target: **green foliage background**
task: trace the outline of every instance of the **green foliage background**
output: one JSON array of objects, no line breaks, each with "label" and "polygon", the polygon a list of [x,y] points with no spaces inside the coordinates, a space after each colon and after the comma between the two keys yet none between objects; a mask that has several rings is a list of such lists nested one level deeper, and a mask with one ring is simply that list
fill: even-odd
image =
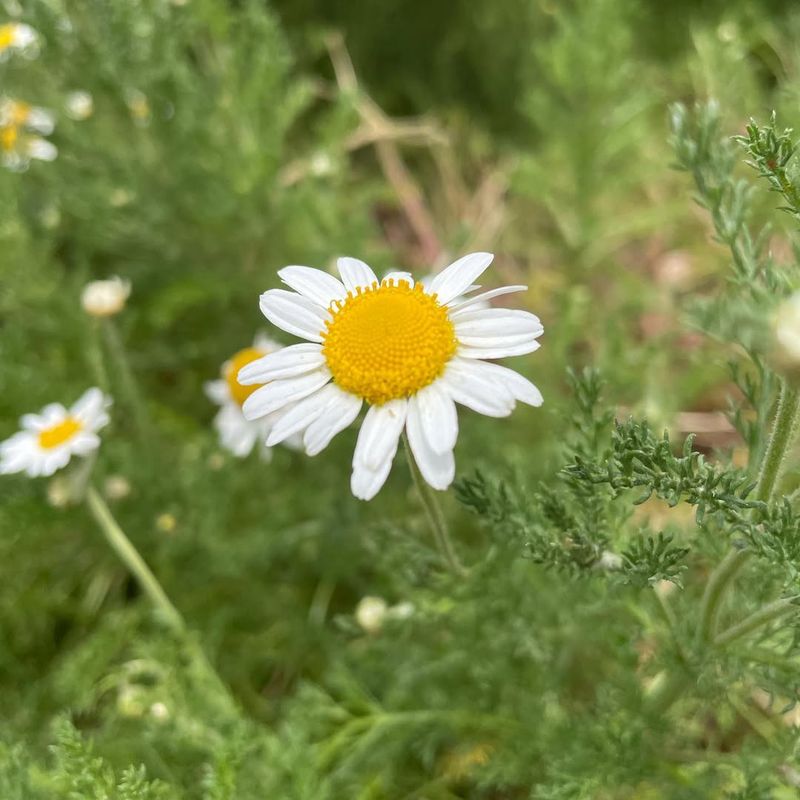
[{"label": "green foliage background", "polygon": [[[107,380],[116,401],[93,481],[124,475],[133,490],[111,508],[190,625],[192,641],[177,641],[108,549],[84,506],[49,506],[47,482],[4,477],[0,489],[0,793],[2,800],[114,798],[121,800],[335,800],[789,798],[800,783],[796,731],[782,714],[797,698],[798,635],[793,617],[706,661],[688,648],[705,580],[734,537],[758,550],[723,612],[731,623],[781,594],[796,595],[800,527],[792,503],[763,509],[749,495],[776,393],[763,330],[776,302],[795,286],[790,215],[778,215],[766,181],[748,194],[743,217],[768,243],[732,272],[726,246],[743,246],[711,226],[732,195],[691,199],[692,175],[727,188],[745,174],[743,151],[719,142],[775,109],[783,126],[800,123],[800,13],[792,3],[545,0],[353,2],[222,0],[3,0],[0,22],[21,14],[45,42],[38,59],[0,63],[0,93],[55,110],[58,160],[18,173],[0,171],[0,439],[13,434],[18,416]],[[462,413],[458,488],[443,499],[459,553],[471,569],[466,581],[443,572],[401,457],[379,498],[363,505],[348,493],[352,429],[314,460],[278,447],[270,465],[220,454],[202,384],[263,325],[256,301],[286,263],[327,267],[338,254],[364,257],[379,272],[400,266],[424,275],[471,248],[497,253],[490,281],[530,285],[521,302],[543,318],[543,349],[513,364],[541,387],[546,405],[499,421]],[[139,413],[109,338],[79,306],[85,281],[118,273],[131,280],[134,293],[116,325],[146,411]],[[711,151],[694,164],[684,146],[693,122],[670,143],[668,105],[719,102]],[[680,413],[723,411],[732,395],[738,434],[688,441]],[[353,616],[360,599],[374,595],[414,606],[410,617],[391,613],[378,633],[365,633]],[[659,674],[677,667],[693,675],[668,707],[646,699]],[[66,94],[91,91],[95,113],[77,122],[63,111]],[[394,169],[398,155],[423,203],[422,229]],[[792,461],[783,487],[788,498],[800,476]],[[349,51],[358,85],[342,79]],[[663,578],[676,584],[663,615]],[[733,384],[726,361],[741,370]]]}]

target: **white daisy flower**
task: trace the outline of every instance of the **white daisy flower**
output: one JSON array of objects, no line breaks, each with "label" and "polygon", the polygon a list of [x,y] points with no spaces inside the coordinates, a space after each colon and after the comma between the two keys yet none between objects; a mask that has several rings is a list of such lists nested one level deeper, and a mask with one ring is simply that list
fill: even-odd
[{"label": "white daisy flower", "polygon": [[539,390],[520,374],[487,360],[536,351],[543,328],[537,316],[525,311],[496,308],[480,309],[476,305],[493,297],[526,289],[522,286],[503,287],[466,299],[460,297],[492,262],[492,254],[476,253],[463,257],[435,276],[428,287],[415,283],[408,273],[392,273],[379,282],[369,265],[352,257],[337,260],[341,280],[321,270],[300,266],[288,266],[277,273],[294,292],[275,288],[262,294],[259,307],[269,321],[286,331],[307,340],[256,360],[239,370],[238,381],[245,386],[264,384],[244,400],[243,413],[250,421],[277,414],[266,443],[271,446],[302,431],[306,454],[315,455],[356,418],[365,401],[369,407],[360,430],[354,454],[351,487],[356,498],[372,499],[386,481],[403,429],[423,477],[434,489],[445,490],[455,477],[454,450],[458,431],[456,402],[491,417],[509,416],[517,400],[537,407],[543,402]]},{"label": "white daisy flower", "polygon": [[[206,396],[221,407],[214,420],[214,425],[218,432],[222,446],[237,457],[244,458],[250,454],[257,442],[265,440],[276,415],[268,415],[256,421],[246,419],[242,411],[243,404],[262,384],[244,386],[238,382],[237,377],[239,370],[249,364],[281,349],[282,345],[267,337],[260,334],[255,338],[253,346],[239,351],[223,364],[221,369],[222,379],[205,382]],[[263,446],[261,455],[268,460],[271,456],[270,448]],[[300,442],[296,439],[285,442],[289,446],[297,446]]]},{"label": "white daisy flower", "polygon": [[54,117],[48,110],[8,98],[0,98],[0,161],[5,167],[14,171],[24,170],[32,159],[51,161],[57,157],[57,148],[44,137],[50,135],[54,129]]},{"label": "white daisy flower", "polygon": [[10,22],[0,25],[0,62],[7,60],[13,52],[19,53],[29,58],[34,58],[38,53],[39,38],[37,32],[30,26],[23,23]]},{"label": "white daisy flower", "polygon": [[0,474],[25,472],[29,477],[48,476],[67,465],[73,455],[85,456],[97,449],[101,443],[97,432],[109,422],[107,410],[112,402],[99,388],[91,388],[68,410],[58,402],[48,405],[38,414],[27,414],[20,418],[21,430],[0,444]]}]

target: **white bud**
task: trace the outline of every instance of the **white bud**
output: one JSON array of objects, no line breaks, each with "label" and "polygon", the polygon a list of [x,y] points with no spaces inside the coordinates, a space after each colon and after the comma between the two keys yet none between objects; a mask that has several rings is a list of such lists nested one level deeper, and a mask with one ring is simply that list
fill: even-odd
[{"label": "white bud", "polygon": [[65,106],[68,116],[74,120],[81,121],[90,117],[93,113],[94,107],[92,95],[88,92],[84,91],[75,91],[68,93],[65,99]]},{"label": "white bud", "polygon": [[81,300],[84,310],[89,314],[96,317],[106,317],[115,315],[123,309],[126,301],[130,294],[130,282],[115,276],[109,280],[93,281],[86,285],[81,296]]},{"label": "white bud", "polygon": [[163,702],[155,702],[150,707],[150,715],[159,721],[164,721],[169,718],[170,714],[168,707]]},{"label": "white bud", "polygon": [[123,499],[130,495],[131,487],[127,479],[121,475],[111,475],[105,480],[104,487],[104,493],[108,499],[114,501]]},{"label": "white bud", "polygon": [[616,571],[622,568],[623,560],[621,556],[611,551],[605,550],[601,555],[598,564],[599,568],[609,571]]},{"label": "white bud", "polygon": [[355,615],[356,620],[361,628],[366,632],[372,634],[378,633],[381,628],[388,609],[386,602],[381,597],[367,596],[360,600],[356,608]]}]

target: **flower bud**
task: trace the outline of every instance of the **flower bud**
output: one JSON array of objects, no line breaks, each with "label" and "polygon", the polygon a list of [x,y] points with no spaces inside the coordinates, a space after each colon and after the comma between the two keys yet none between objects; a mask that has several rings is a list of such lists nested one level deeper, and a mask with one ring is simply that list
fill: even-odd
[{"label": "flower bud", "polygon": [[123,309],[126,301],[130,294],[130,282],[115,276],[110,279],[91,282],[85,286],[81,296],[82,306],[87,313],[95,317],[107,317],[115,315]]},{"label": "flower bud", "polygon": [[366,632],[370,634],[375,634],[379,632],[381,628],[388,609],[386,602],[381,597],[367,596],[360,600],[356,608],[355,615],[356,620],[361,628]]}]

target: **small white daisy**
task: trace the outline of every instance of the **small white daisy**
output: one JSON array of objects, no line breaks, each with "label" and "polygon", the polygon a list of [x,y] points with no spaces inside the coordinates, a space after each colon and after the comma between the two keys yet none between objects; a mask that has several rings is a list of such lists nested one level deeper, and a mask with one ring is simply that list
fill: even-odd
[{"label": "small white daisy", "polygon": [[0,25],[0,63],[6,60],[14,53],[18,53],[28,58],[35,58],[39,50],[39,38],[37,32],[30,26],[23,23],[10,22]]},{"label": "small white daisy", "polygon": [[244,417],[251,420],[278,414],[266,443],[270,446],[302,431],[306,454],[316,455],[342,430],[355,420],[365,402],[369,405],[354,451],[351,487],[355,496],[366,500],[375,496],[387,478],[404,428],[423,478],[435,489],[446,490],[455,476],[453,451],[458,433],[456,402],[491,417],[509,416],[517,400],[538,407],[543,401],[538,389],[518,373],[486,360],[534,352],[543,329],[539,319],[528,311],[479,307],[480,303],[500,295],[525,290],[523,285],[490,290],[466,300],[462,297],[493,260],[490,253],[475,253],[461,258],[434,277],[427,288],[406,273],[392,273],[379,282],[371,268],[355,258],[338,259],[341,280],[321,270],[300,266],[288,266],[277,273],[292,292],[276,288],[261,295],[260,308],[269,321],[288,332],[308,340],[251,362],[240,370],[237,380],[244,385],[266,384],[252,393],[243,404]]},{"label": "small white daisy", "polygon": [[[247,420],[242,412],[242,407],[247,398],[258,389],[260,385],[243,385],[238,382],[237,375],[240,369],[249,364],[281,349],[282,345],[259,333],[256,337],[252,346],[239,351],[221,366],[222,379],[207,382],[204,386],[207,396],[221,407],[214,420],[214,425],[219,434],[220,442],[224,448],[239,458],[247,457],[259,440],[263,443],[269,433],[275,415],[268,415],[256,421]],[[267,459],[271,458],[271,449],[265,446],[261,450],[262,457]],[[290,447],[299,443],[295,440],[290,440],[285,443]]]},{"label": "small white daisy", "polygon": [[21,430],[0,444],[0,474],[25,472],[29,477],[48,476],[67,465],[73,455],[85,456],[97,449],[101,443],[97,432],[109,422],[107,410],[112,402],[99,388],[91,388],[68,410],[58,402],[48,405],[38,414],[27,414],[20,418]]},{"label": "small white daisy", "polygon": [[54,119],[51,113],[45,109],[37,107],[9,98],[0,98],[0,164],[13,171],[25,170],[32,159],[51,161],[57,157],[57,148],[44,137],[50,135],[54,129]]}]

